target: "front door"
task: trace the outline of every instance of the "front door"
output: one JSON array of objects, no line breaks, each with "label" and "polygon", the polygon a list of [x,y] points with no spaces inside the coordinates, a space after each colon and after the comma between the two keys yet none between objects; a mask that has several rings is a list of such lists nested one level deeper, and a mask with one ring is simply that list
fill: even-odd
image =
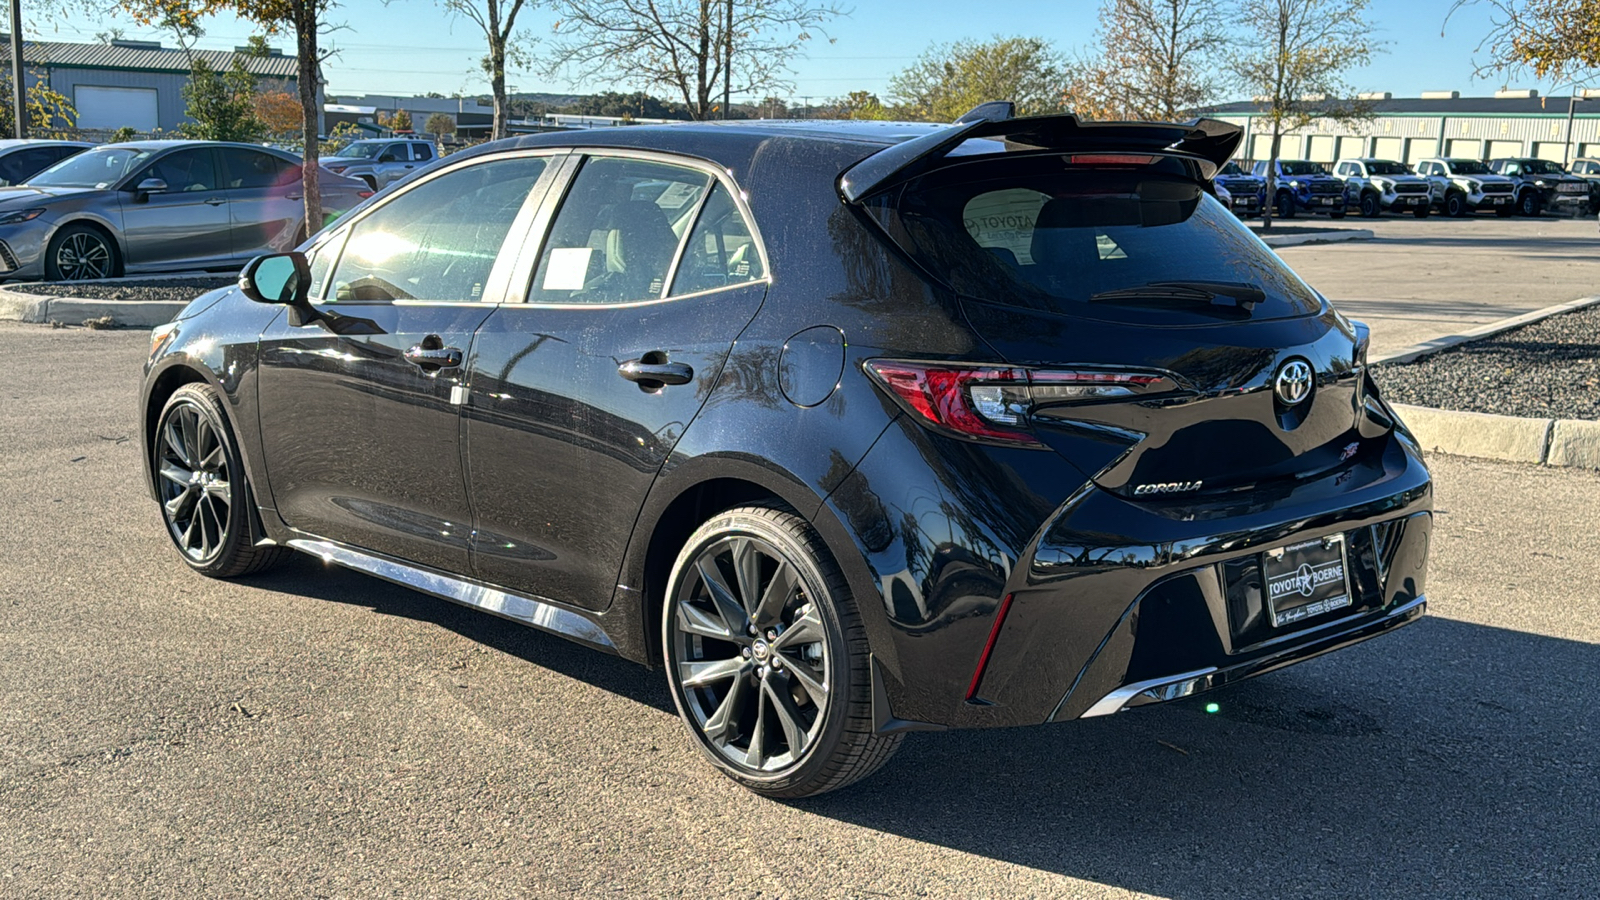
[{"label": "front door", "polygon": [[299,531],[448,572],[466,574],[472,515],[465,487],[460,448],[464,361],[475,332],[504,293],[509,255],[502,252],[524,208],[536,204],[549,158],[525,154],[472,160],[416,184],[370,210],[319,245],[313,262],[315,307],[334,318],[297,327],[284,314],[262,335],[259,386],[263,446],[274,503],[281,520]]},{"label": "front door", "polygon": [[766,290],[766,273],[760,249],[732,190],[708,169],[634,158],[592,157],[578,170],[537,258],[518,267],[529,286],[529,304],[505,304],[485,321],[473,348],[470,401],[465,412],[469,483],[477,515],[474,568],[480,579],[521,593],[596,610],[609,605],[627,541],[651,483],[717,381],[735,338],[758,310]]},{"label": "front door", "polygon": [[[127,183],[129,191],[121,196],[123,230],[127,248],[126,264],[132,268],[217,264],[231,259],[231,224],[227,197],[218,176],[214,154],[209,146],[174,151],[159,157]],[[152,177],[166,183],[163,191],[140,194],[131,190]]]}]

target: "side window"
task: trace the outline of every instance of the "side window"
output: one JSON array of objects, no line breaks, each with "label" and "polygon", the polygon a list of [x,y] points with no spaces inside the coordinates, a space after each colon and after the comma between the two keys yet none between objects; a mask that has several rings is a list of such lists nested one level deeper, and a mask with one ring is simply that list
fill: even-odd
[{"label": "side window", "polygon": [[208,148],[177,151],[162,157],[153,163],[132,182],[136,185],[147,178],[158,178],[167,183],[167,193],[177,193],[214,190],[218,187],[214,168],[212,151]]},{"label": "side window", "polygon": [[579,303],[609,303],[656,299],[663,295],[668,272],[680,242],[712,178],[703,172],[681,166],[621,158],[597,157],[586,161],[569,189],[549,233],[529,294],[530,302]]},{"label": "side window", "polygon": [[25,151],[19,151],[0,157],[0,183],[10,186],[18,184],[29,175]]},{"label": "side window", "polygon": [[693,293],[761,279],[765,272],[751,229],[728,191],[720,184],[715,184],[690,235],[683,258],[674,279],[671,293],[677,295]]},{"label": "side window", "polygon": [[400,162],[405,162],[410,161],[410,155],[407,143],[396,143],[388,146],[380,153],[380,158],[384,156],[393,156],[393,161]]},{"label": "side window", "polygon": [[431,147],[425,143],[415,143],[411,145],[413,156],[414,161],[429,161],[434,158]]},{"label": "side window", "polygon": [[246,149],[229,147],[219,149],[226,172],[225,187],[229,189],[255,189],[268,188],[293,182],[299,173],[299,168],[291,163],[269,154]]},{"label": "side window", "polygon": [[331,279],[331,299],[336,302],[379,302],[395,300],[418,300],[434,302],[478,302],[518,213],[548,162],[540,156],[487,161],[463,167],[430,179],[380,205],[352,225]]}]

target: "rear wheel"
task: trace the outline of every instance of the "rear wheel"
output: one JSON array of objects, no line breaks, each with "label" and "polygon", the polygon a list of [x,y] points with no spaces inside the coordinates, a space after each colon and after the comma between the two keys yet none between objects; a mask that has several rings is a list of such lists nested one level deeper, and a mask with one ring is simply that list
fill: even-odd
[{"label": "rear wheel", "polygon": [[261,571],[287,556],[290,551],[279,547],[257,547],[253,501],[238,451],[225,419],[217,393],[211,386],[197,383],[183,386],[171,396],[161,412],[152,449],[158,496],[169,535],[187,565],[209,577],[227,578]]},{"label": "rear wheel", "polygon": [[1375,218],[1379,216],[1380,212],[1380,204],[1378,196],[1371,193],[1367,193],[1362,195],[1359,206],[1362,217],[1369,218]]},{"label": "rear wheel", "polygon": [[1458,192],[1453,192],[1447,195],[1444,205],[1444,211],[1447,216],[1454,217],[1464,217],[1468,211],[1465,195]]},{"label": "rear wheel", "polygon": [[99,229],[87,225],[77,224],[61,228],[48,244],[45,261],[46,277],[52,281],[70,281],[116,277],[119,273],[120,263],[114,243]]},{"label": "rear wheel", "polygon": [[897,748],[902,736],[873,733],[867,639],[842,574],[811,525],[791,511],[770,507],[745,507],[722,513],[696,530],[678,557],[668,587],[663,618],[663,650],[669,683],[679,714],[702,753],[725,774],[754,792],[777,798],[802,798],[844,787],[883,766]]}]

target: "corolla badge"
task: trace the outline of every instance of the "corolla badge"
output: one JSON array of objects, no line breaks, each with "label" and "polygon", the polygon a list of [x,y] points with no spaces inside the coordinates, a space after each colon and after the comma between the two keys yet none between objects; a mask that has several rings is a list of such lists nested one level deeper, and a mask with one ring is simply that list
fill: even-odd
[{"label": "corolla badge", "polygon": [[1291,359],[1280,367],[1274,379],[1274,390],[1278,399],[1288,406],[1294,406],[1304,401],[1310,394],[1312,385],[1312,370],[1310,364],[1302,359]]}]

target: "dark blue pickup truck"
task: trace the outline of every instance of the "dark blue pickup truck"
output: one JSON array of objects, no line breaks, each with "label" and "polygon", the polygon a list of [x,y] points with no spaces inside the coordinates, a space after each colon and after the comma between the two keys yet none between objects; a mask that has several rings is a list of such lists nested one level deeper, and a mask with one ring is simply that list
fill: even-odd
[{"label": "dark blue pickup truck", "polygon": [[[1291,219],[1298,213],[1326,213],[1337,219],[1346,216],[1345,183],[1331,175],[1321,163],[1306,161],[1280,160],[1277,163],[1276,188],[1273,199],[1274,213],[1278,218]],[[1254,165],[1253,174],[1266,179],[1271,162],[1259,161]]]}]

